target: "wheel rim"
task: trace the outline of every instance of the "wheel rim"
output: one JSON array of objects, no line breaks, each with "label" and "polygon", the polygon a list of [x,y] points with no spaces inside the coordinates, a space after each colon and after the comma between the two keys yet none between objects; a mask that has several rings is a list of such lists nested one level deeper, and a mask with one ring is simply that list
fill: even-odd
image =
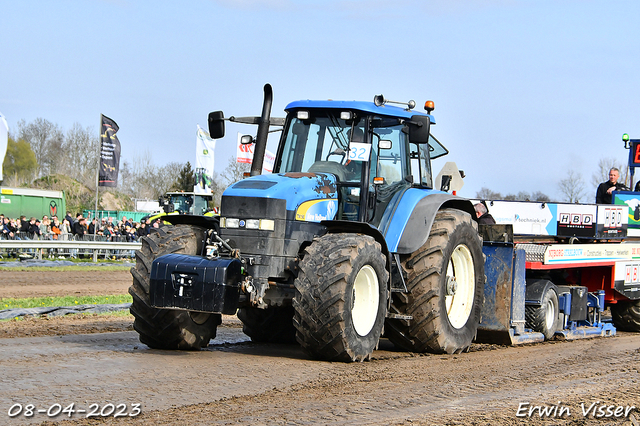
[{"label": "wheel rim", "polygon": [[379,284],[377,275],[374,269],[369,265],[365,265],[360,270],[355,278],[353,290],[353,304],[351,312],[354,328],[358,335],[365,336],[372,330],[376,320],[379,302]]},{"label": "wheel rim", "polygon": [[447,267],[445,304],[448,318],[450,323],[455,329],[459,329],[465,326],[471,314],[475,293],[475,275],[473,258],[470,251],[466,245],[458,245],[453,251]]},{"label": "wheel rim", "polygon": [[555,305],[555,301],[553,300],[549,300],[545,308],[545,320],[546,328],[551,329],[553,325],[555,318],[555,311],[556,313]]},{"label": "wheel rim", "polygon": [[201,325],[205,323],[209,318],[211,314],[209,313],[199,312],[195,312],[189,311],[189,314],[193,322],[199,325]]}]

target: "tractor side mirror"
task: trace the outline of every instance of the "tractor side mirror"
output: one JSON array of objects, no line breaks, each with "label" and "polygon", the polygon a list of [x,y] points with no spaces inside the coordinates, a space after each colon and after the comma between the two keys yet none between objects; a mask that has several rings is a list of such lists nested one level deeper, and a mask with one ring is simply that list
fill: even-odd
[{"label": "tractor side mirror", "polygon": [[241,138],[240,143],[243,145],[251,144],[255,142],[255,140],[253,136],[249,135],[242,135]]},{"label": "tractor side mirror", "polygon": [[210,113],[209,112],[208,120],[209,134],[212,139],[219,139],[225,136],[225,130],[224,115],[222,111],[215,111]]},{"label": "tractor side mirror", "polygon": [[428,116],[420,115],[415,115],[411,117],[411,120],[407,122],[408,128],[409,139],[410,143],[421,144],[425,144],[429,142],[430,120]]},{"label": "tractor side mirror", "polygon": [[173,203],[167,202],[166,202],[163,207],[164,212],[168,214],[169,213],[171,213],[175,211],[175,207]]},{"label": "tractor side mirror", "polygon": [[452,181],[452,176],[450,175],[443,175],[442,177],[441,186],[440,190],[444,192],[448,192],[450,190],[450,186]]}]

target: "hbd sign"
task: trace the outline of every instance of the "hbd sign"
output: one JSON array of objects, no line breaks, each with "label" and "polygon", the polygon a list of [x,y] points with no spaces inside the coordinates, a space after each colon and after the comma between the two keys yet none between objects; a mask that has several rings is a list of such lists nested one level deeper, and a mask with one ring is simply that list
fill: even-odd
[{"label": "hbd sign", "polygon": [[592,226],[594,222],[594,214],[579,214],[559,214],[559,223],[568,226]]},{"label": "hbd sign", "polygon": [[621,238],[626,237],[627,233],[628,219],[628,206],[619,206],[613,205],[609,206],[599,205],[597,212],[597,223],[596,236],[599,238]]},{"label": "hbd sign", "polygon": [[589,238],[593,238],[595,235],[596,211],[596,206],[567,204],[557,204],[557,235],[562,236],[571,236]]}]

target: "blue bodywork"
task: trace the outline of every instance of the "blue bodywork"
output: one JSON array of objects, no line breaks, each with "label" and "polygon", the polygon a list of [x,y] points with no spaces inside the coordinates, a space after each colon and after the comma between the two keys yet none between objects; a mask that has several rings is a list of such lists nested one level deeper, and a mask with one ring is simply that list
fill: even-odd
[{"label": "blue bodywork", "polygon": [[[286,210],[297,220],[305,220],[311,222],[334,221],[338,206],[337,184],[335,176],[329,173],[286,173],[254,176],[235,183],[224,192],[224,196],[231,196],[281,199],[286,200]],[[388,206],[379,225],[379,229],[385,240],[390,253],[410,253],[416,250],[426,241],[435,214],[443,203],[453,200],[466,201],[441,191],[414,188],[410,188],[405,191],[398,192]],[[416,234],[416,222],[422,231],[424,238],[411,243],[403,243],[409,236],[414,238]],[[421,202],[431,207],[426,211],[418,207]],[[224,215],[233,214],[232,212],[220,212]]]},{"label": "blue bodywork", "polygon": [[[282,173],[254,176],[234,184],[224,191],[224,196],[271,198],[285,200],[288,217],[293,214],[295,219],[316,222],[335,220],[338,209],[338,188],[336,177],[329,173]],[[390,253],[410,254],[426,242],[435,215],[444,203],[455,200],[459,203],[453,207],[467,211],[475,217],[472,205],[467,201],[444,192],[423,188],[409,188],[397,192],[388,204],[377,227]],[[290,103],[285,109],[288,113],[303,110],[328,109],[338,111],[360,111],[369,116],[384,116],[410,120],[413,115],[428,116],[431,124],[435,123],[435,119],[432,115],[399,107],[386,105],[377,106],[373,102],[318,100],[303,100]],[[235,214],[222,211],[222,215]],[[280,152],[275,163],[279,161]]]},{"label": "blue bodywork", "polygon": [[[286,201],[286,210],[295,212],[302,203],[312,200],[332,199],[337,201],[337,188],[335,175],[327,173],[286,173],[284,174],[270,174],[255,176],[236,182],[224,191],[224,196],[230,196],[253,197],[282,199]],[[333,216],[323,220],[332,220]],[[318,222],[321,220],[312,220]]]},{"label": "blue bodywork", "polygon": [[415,115],[421,115],[428,116],[431,123],[435,125],[435,119],[432,115],[417,111],[386,105],[376,106],[373,102],[353,101],[339,101],[327,100],[323,101],[311,100],[306,100],[302,101],[296,101],[292,102],[286,106],[285,111],[289,112],[293,110],[316,109],[356,110],[376,115],[381,115],[409,119]]}]

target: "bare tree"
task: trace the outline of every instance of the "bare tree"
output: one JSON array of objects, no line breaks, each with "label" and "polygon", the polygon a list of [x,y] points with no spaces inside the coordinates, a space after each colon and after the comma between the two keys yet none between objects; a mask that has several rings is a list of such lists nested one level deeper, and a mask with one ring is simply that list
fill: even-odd
[{"label": "bare tree", "polygon": [[41,118],[37,118],[32,123],[27,123],[23,120],[19,121],[18,125],[19,139],[25,139],[30,145],[35,154],[38,165],[38,176],[54,173],[57,171],[60,158],[64,155],[63,146],[64,136],[62,131],[57,124],[52,123],[45,119]]},{"label": "bare tree", "polygon": [[125,160],[122,164],[119,175],[119,186],[123,192],[133,198],[152,199],[156,199],[161,195],[167,192],[178,188],[177,181],[184,164],[177,162],[172,162],[160,167],[153,164],[150,152],[147,151],[141,155],[134,157],[132,162]]},{"label": "bare tree", "polygon": [[502,195],[498,192],[495,192],[485,187],[483,187],[478,191],[476,192],[476,196],[478,199],[487,200],[495,200],[502,199]]},{"label": "bare tree", "polygon": [[531,194],[531,200],[539,202],[549,202],[550,200],[550,198],[545,194],[540,191],[536,191]]},{"label": "bare tree", "polygon": [[74,123],[73,127],[67,132],[63,146],[64,158],[60,160],[58,170],[63,173],[74,178],[88,187],[95,188],[98,163],[98,153],[100,141],[99,136],[95,128],[89,127],[84,128],[78,123]]},{"label": "bare tree", "polygon": [[595,190],[599,185],[599,184],[608,180],[609,178],[609,172],[611,168],[617,168],[620,172],[620,176],[618,180],[619,183],[625,183],[628,187],[629,183],[627,180],[628,176],[628,169],[625,163],[617,160],[613,158],[601,158],[598,163],[597,170],[592,176],[593,193],[595,194]]},{"label": "bare tree", "polygon": [[236,161],[235,157],[231,156],[228,161],[228,163],[222,174],[222,178],[225,184],[225,188],[236,182],[244,178],[244,173],[249,172],[251,165],[247,163],[240,163]]},{"label": "bare tree", "polygon": [[564,201],[571,203],[577,203],[586,196],[585,185],[581,174],[573,170],[569,170],[565,179],[560,180],[559,187],[561,194],[565,197]]}]

